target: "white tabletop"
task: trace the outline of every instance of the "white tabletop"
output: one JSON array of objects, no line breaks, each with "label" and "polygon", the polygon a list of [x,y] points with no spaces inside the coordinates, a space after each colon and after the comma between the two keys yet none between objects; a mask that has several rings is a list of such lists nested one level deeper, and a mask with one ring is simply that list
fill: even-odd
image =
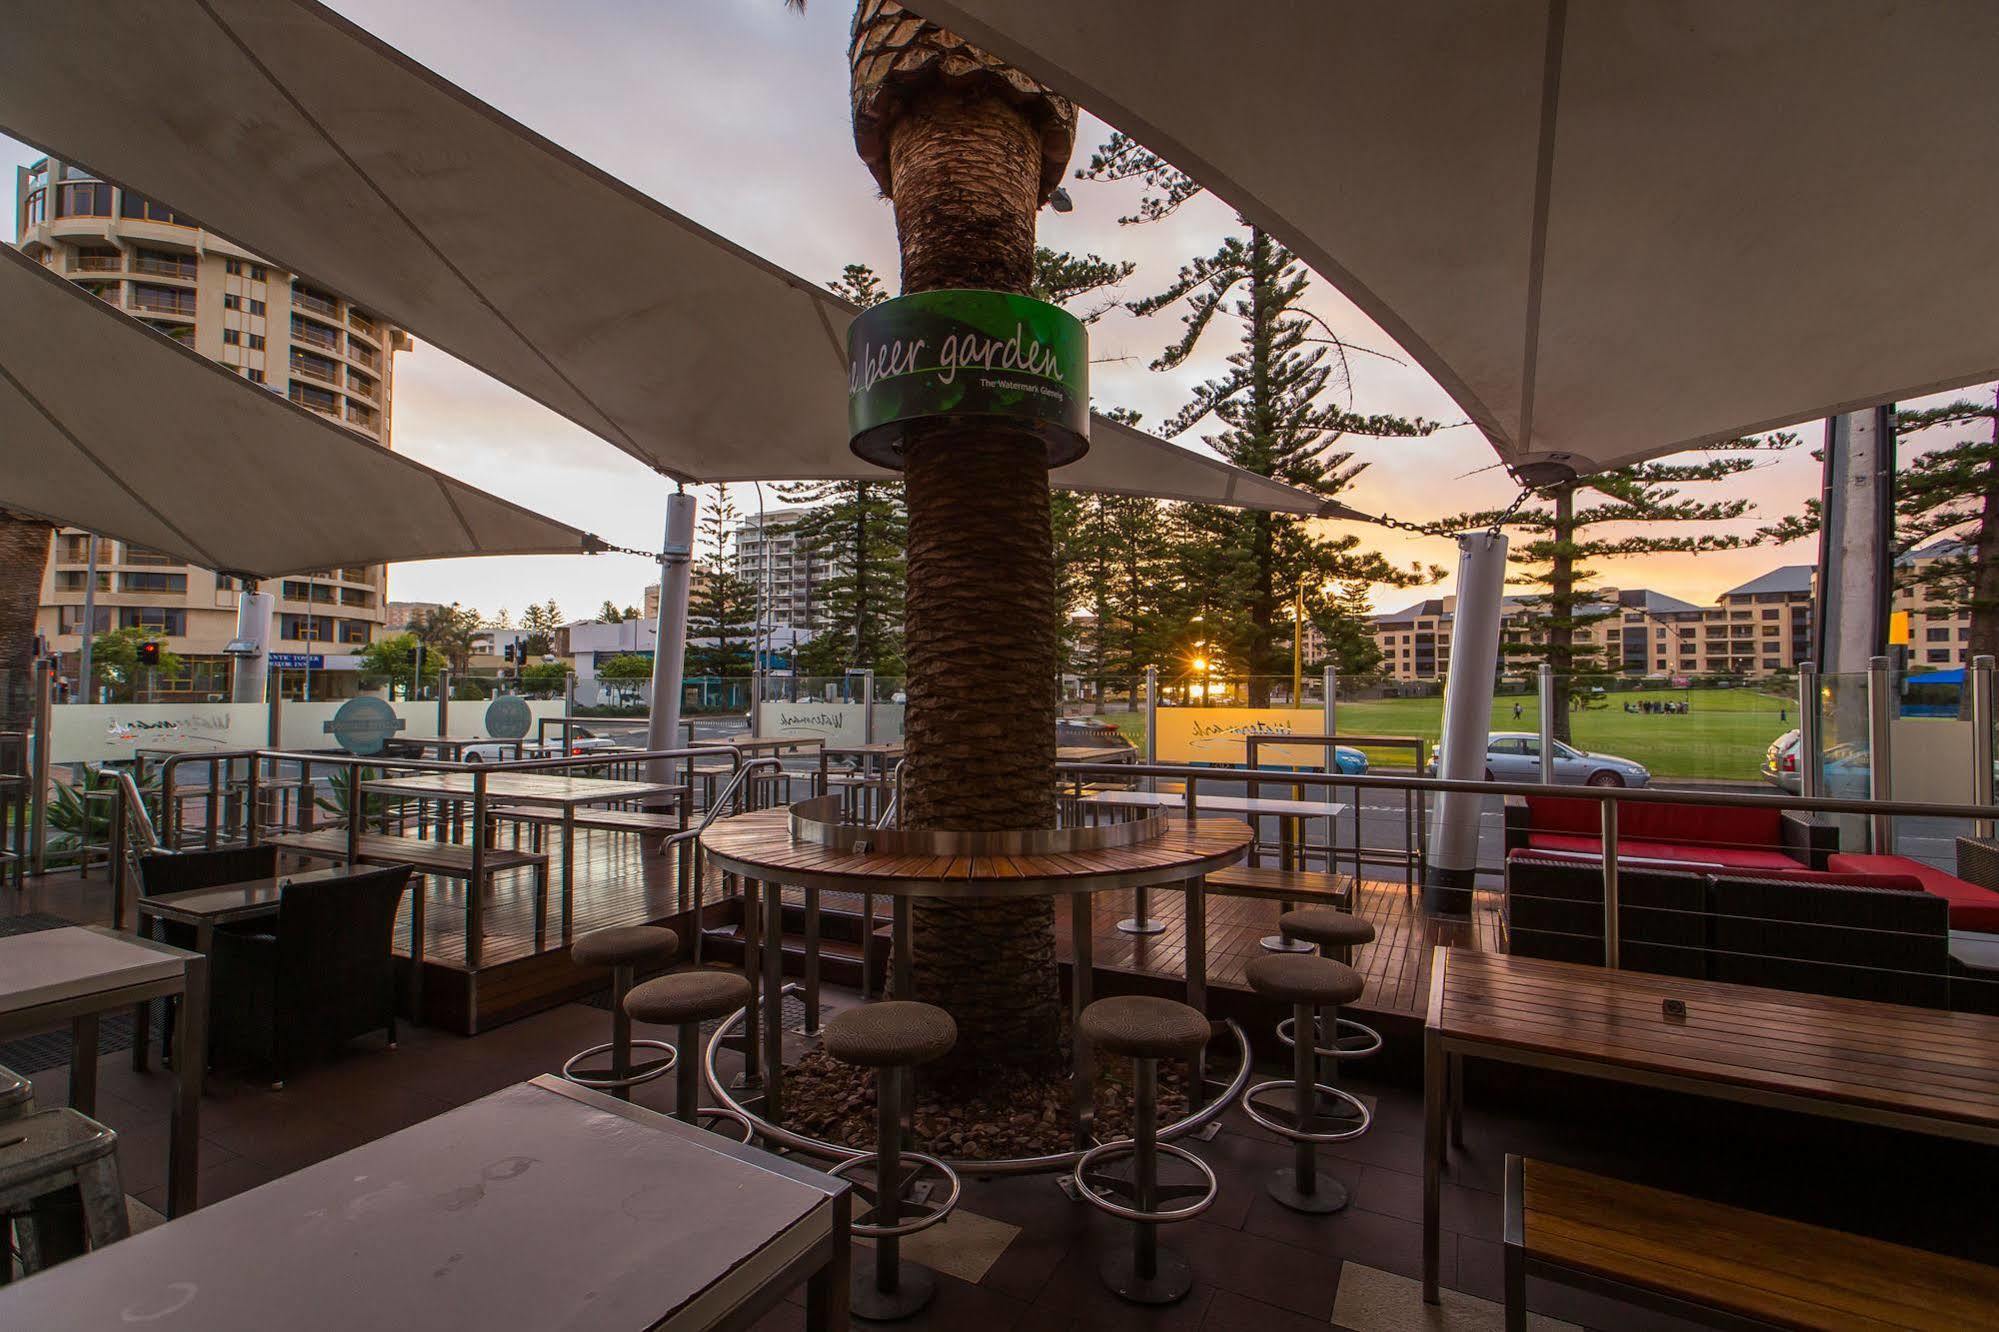
[{"label": "white tabletop", "polygon": [[611,1109],[540,1080],[517,1085],[0,1290],[0,1326],[12,1328],[145,1328],[235,1332],[257,1330],[560,1328],[577,1332],[709,1327],[832,1232],[831,1200],[840,1183],[637,1107]]},{"label": "white tabletop", "polygon": [[[1349,809],[1347,804],[1293,799],[1200,794],[1196,810],[1223,813],[1273,814],[1309,817],[1333,817]],[[1084,803],[1179,809],[1185,806],[1185,794],[1173,792],[1113,791],[1092,792],[1082,797]]]},{"label": "white tabletop", "polygon": [[165,979],[183,973],[186,955],[177,950],[143,942],[98,927],[67,927],[0,938],[0,1015],[87,995]]}]

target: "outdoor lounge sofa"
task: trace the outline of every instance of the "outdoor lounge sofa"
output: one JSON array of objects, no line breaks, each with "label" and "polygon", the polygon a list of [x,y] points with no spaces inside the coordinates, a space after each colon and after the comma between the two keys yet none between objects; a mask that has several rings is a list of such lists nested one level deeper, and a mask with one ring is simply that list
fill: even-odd
[{"label": "outdoor lounge sofa", "polygon": [[[1630,802],[1619,808],[1619,864],[1707,872],[1752,872],[1802,882],[1918,890],[1948,903],[1949,929],[1999,934],[1999,893],[1962,874],[1954,875],[1908,857],[1840,852],[1837,827],[1789,812]],[[1569,797],[1507,797],[1505,815],[1505,842],[1508,858],[1525,851],[1580,860],[1601,858],[1597,802]],[[1964,870],[1968,851],[1960,842],[1959,869]]]}]

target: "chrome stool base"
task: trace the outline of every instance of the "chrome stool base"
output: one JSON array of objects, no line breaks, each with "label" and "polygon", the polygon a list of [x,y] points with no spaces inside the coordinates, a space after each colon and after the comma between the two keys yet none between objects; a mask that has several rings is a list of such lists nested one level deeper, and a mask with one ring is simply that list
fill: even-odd
[{"label": "chrome stool base", "polygon": [[673,1045],[658,1040],[642,1039],[628,1042],[628,1051],[653,1050],[661,1053],[661,1058],[631,1065],[621,1078],[609,1064],[591,1068],[582,1067],[588,1060],[611,1054],[616,1048],[615,1043],[606,1043],[591,1047],[569,1058],[562,1067],[560,1076],[576,1084],[598,1090],[623,1091],[658,1078],[673,1070],[678,1061],[678,1053]]},{"label": "chrome stool base", "polygon": [[1107,1255],[1100,1266],[1100,1273],[1106,1285],[1121,1298],[1143,1305],[1167,1305],[1182,1299],[1191,1289],[1193,1282],[1192,1269],[1185,1259],[1171,1249],[1158,1248],[1153,1255],[1154,1274],[1145,1278],[1138,1274],[1137,1261],[1132,1251],[1120,1248]]},{"label": "chrome stool base", "polygon": [[1147,936],[1163,933],[1167,927],[1163,921],[1151,918],[1143,919],[1135,917],[1117,921],[1116,930],[1130,935]]},{"label": "chrome stool base", "polygon": [[1315,951],[1314,945],[1304,941],[1290,938],[1280,934],[1262,937],[1259,941],[1259,946],[1267,953],[1302,953]]},{"label": "chrome stool base", "polygon": [[1345,1209],[1351,1202],[1349,1191],[1342,1182],[1324,1173],[1310,1175],[1312,1186],[1309,1192],[1299,1189],[1300,1178],[1294,1168],[1286,1167],[1272,1172],[1266,1183],[1266,1191],[1273,1200],[1290,1210],[1306,1214],[1331,1214]]}]

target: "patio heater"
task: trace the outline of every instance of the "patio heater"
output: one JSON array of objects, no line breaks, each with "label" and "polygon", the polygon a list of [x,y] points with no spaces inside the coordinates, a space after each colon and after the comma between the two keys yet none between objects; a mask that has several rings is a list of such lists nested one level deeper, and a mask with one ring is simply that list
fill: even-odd
[{"label": "patio heater", "polygon": [[[1495,684],[1508,538],[1495,530],[1460,534],[1456,608],[1436,776],[1445,780],[1476,781],[1483,777]],[[1440,792],[1432,819],[1424,887],[1424,910],[1432,914],[1470,917],[1478,859],[1483,795],[1464,792]]]}]

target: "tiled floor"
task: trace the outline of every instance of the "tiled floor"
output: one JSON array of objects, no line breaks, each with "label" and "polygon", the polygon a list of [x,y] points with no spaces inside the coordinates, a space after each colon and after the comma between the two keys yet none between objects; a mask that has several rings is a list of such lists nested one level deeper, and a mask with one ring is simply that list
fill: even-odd
[{"label": "tiled floor", "polygon": [[[904,1327],[973,1332],[1068,1327],[1287,1332],[1331,1327],[1348,1263],[1403,1279],[1421,1276],[1420,1090],[1354,1078],[1378,1098],[1379,1118],[1369,1135],[1323,1149],[1322,1168],[1353,1190],[1354,1205],[1333,1217],[1301,1217],[1274,1204],[1262,1190],[1267,1174],[1290,1163],[1290,1149],[1231,1112],[1213,1142],[1194,1145],[1222,1179],[1219,1200],[1202,1218],[1167,1229],[1161,1238],[1191,1261],[1198,1283],[1186,1301],[1162,1311],[1128,1307],[1107,1292],[1096,1273],[1103,1254],[1130,1241],[1123,1224],[1066,1198],[1048,1177],[966,1182],[962,1208],[1017,1231],[976,1283],[940,1275],[936,1304]],[[1506,1151],[1531,1153],[1663,1186],[1996,1262],[1999,1238],[1988,1201],[1999,1194],[1999,1150],[1546,1076],[1501,1083],[1474,1064],[1465,1149],[1444,1189],[1443,1277],[1448,1286],[1491,1301],[1500,1295],[1499,1180]],[[605,1011],[572,1003],[469,1039],[409,1028],[394,1052],[364,1040],[343,1057],[297,1074],[282,1091],[218,1075],[203,1108],[201,1199],[207,1205],[530,1076],[556,1069],[570,1053],[606,1038]],[[99,1116],[120,1131],[125,1186],[150,1206],[163,1207],[169,1075],[132,1073],[127,1055],[107,1055],[100,1066]],[[1636,1330],[1677,1325],[1561,1289],[1534,1286],[1534,1307],[1579,1326]],[[1401,1308],[1379,1328],[1481,1326],[1480,1314]],[[1377,1310],[1408,1287],[1368,1274],[1368,1300],[1356,1285],[1346,1307]],[[38,1101],[61,1103],[68,1076],[60,1070],[35,1077]],[[788,1304],[763,1321],[764,1332],[801,1326],[802,1309]],[[670,1109],[670,1078],[640,1089],[643,1104]]]}]

